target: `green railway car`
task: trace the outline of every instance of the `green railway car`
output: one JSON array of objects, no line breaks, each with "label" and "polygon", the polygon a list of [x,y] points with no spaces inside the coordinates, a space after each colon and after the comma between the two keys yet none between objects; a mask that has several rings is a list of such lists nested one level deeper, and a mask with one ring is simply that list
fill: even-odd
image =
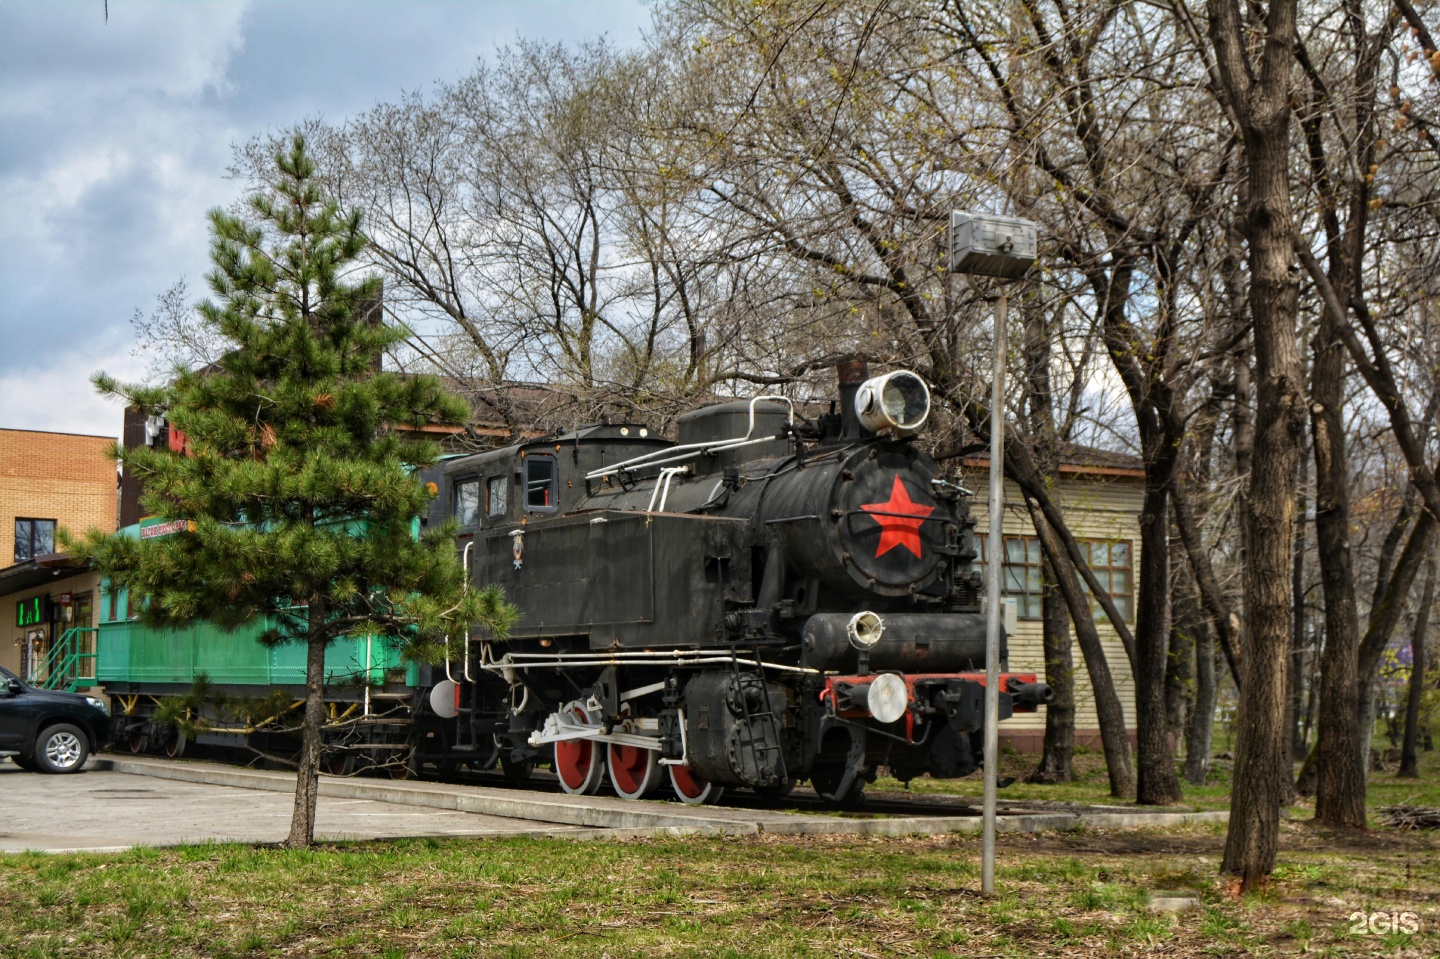
[{"label": "green railway car", "polygon": [[[95,650],[95,679],[114,699],[117,742],[137,752],[158,748],[174,756],[190,741],[227,746],[250,746],[267,753],[287,751],[277,741],[298,719],[297,703],[304,696],[306,649],[301,642],[268,647],[258,640],[272,624],[266,617],[231,632],[205,622],[181,629],[155,629],[140,621],[125,590],[113,590],[103,581]],[[403,659],[397,647],[382,637],[337,640],[326,651],[326,699],[332,720],[326,736],[340,764],[352,765],[356,755],[374,761],[396,751],[407,740],[410,715],[423,669]],[[189,697],[202,677],[207,693],[180,725],[163,721],[165,698]],[[175,524],[153,518],[122,530],[123,536],[166,535]],[[255,715],[256,704],[288,702],[291,709],[262,717]]]}]

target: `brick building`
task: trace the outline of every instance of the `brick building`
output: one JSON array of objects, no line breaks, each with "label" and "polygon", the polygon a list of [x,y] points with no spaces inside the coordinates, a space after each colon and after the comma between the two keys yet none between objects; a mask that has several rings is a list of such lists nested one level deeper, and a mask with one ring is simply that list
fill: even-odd
[{"label": "brick building", "polygon": [[29,674],[43,662],[53,643],[72,627],[93,625],[99,594],[99,574],[77,565],[58,551],[56,530],[62,527],[79,533],[94,526],[108,532],[116,529],[117,479],[115,463],[107,454],[113,441],[111,437],[0,429],[0,629],[0,665],[19,674]]}]

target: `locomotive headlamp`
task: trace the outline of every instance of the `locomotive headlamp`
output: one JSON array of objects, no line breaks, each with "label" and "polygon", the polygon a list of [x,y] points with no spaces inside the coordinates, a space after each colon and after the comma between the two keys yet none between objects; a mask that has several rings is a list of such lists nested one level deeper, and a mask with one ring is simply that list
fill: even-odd
[{"label": "locomotive headlamp", "polygon": [[866,429],[876,433],[892,430],[901,435],[908,435],[917,431],[924,424],[930,409],[930,393],[923,379],[909,371],[897,371],[865,381],[856,394],[856,411],[861,423]]},{"label": "locomotive headlamp", "polygon": [[868,650],[874,647],[881,637],[885,628],[883,620],[875,613],[868,611],[861,611],[852,616],[847,625],[847,634],[851,644],[855,648],[862,651]]},{"label": "locomotive headlamp", "polygon": [[902,677],[890,672],[878,676],[869,686],[867,705],[872,716],[881,723],[892,723],[903,717],[908,707],[908,693],[906,685]]}]

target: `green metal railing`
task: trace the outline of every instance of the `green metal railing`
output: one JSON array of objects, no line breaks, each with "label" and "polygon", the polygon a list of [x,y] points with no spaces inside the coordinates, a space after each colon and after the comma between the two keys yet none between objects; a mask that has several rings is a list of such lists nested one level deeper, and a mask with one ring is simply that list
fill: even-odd
[{"label": "green metal railing", "polygon": [[81,688],[95,685],[98,629],[94,627],[74,627],[65,631],[38,666],[32,669],[27,681],[34,686],[47,689],[64,689],[73,692]]}]

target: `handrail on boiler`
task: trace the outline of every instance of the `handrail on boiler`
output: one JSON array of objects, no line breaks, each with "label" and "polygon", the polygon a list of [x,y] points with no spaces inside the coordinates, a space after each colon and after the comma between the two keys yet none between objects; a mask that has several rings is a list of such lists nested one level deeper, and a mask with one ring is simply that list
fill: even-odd
[{"label": "handrail on boiler", "polygon": [[707,453],[720,452],[758,443],[771,441],[773,437],[751,438],[755,428],[755,408],[757,403],[763,401],[774,401],[784,403],[788,409],[787,424],[794,425],[794,403],[787,397],[776,395],[763,395],[751,398],[748,408],[748,428],[744,435],[734,439],[685,444],[653,451],[586,474],[586,480],[598,479],[624,472],[639,466],[657,466]]}]

